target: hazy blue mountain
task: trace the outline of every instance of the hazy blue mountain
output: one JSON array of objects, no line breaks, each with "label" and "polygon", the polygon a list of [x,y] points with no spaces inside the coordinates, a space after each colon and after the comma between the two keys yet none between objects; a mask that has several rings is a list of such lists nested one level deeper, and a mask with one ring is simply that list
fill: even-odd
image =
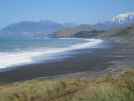
[{"label": "hazy blue mountain", "polygon": [[0,31],[5,32],[12,32],[16,33],[23,32],[38,32],[51,33],[55,32],[57,30],[61,29],[63,27],[62,24],[56,23],[57,22],[47,21],[41,21],[37,22],[31,21],[22,21],[24,22],[20,22],[13,24],[7,26]]},{"label": "hazy blue mountain", "polygon": [[[100,33],[109,32],[114,30],[114,31],[118,29],[124,29],[132,25],[134,25],[134,13],[124,13],[113,17],[113,19],[111,21],[99,22],[96,24],[95,25],[83,24],[78,25],[73,23],[65,23],[61,24],[56,22],[45,20],[47,21],[37,21],[39,22],[31,21],[24,21],[12,24],[9,25],[2,29],[1,29],[0,33],[0,37],[13,38],[29,38],[34,37],[38,38],[51,37],[72,37],[79,36],[77,37],[85,36],[83,37],[90,36],[94,36],[99,34]],[[104,35],[106,35],[105,33]]]},{"label": "hazy blue mountain", "polygon": [[31,21],[24,21],[12,24],[9,25],[2,29],[1,28],[0,35],[2,36],[6,36],[4,37],[8,36],[12,36],[17,37],[18,35],[18,37],[22,36],[26,37],[25,36],[29,37],[33,36],[40,37],[52,34],[57,31],[63,28],[64,27],[63,25],[56,22],[50,21],[46,20],[48,21],[37,21],[39,22]]}]

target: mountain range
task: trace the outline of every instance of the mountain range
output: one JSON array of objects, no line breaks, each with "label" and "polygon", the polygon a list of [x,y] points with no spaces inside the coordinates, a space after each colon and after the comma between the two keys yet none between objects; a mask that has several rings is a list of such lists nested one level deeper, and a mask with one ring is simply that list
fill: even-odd
[{"label": "mountain range", "polygon": [[121,35],[124,36],[124,33],[128,32],[131,33],[132,36],[133,34],[132,38],[134,35],[133,33],[132,35],[133,32],[134,33],[134,13],[124,13],[113,17],[112,20],[100,23],[98,23],[94,25],[80,25],[73,28],[65,28],[64,30],[60,30],[62,31],[55,33],[60,37],[71,37],[69,36],[74,37],[115,37],[113,36],[119,37],[117,36],[121,37]]},{"label": "mountain range", "polygon": [[[52,21],[47,20],[45,21],[24,21],[16,23],[11,24],[0,30],[0,37],[13,37],[20,38],[25,37],[34,37],[38,38],[47,37],[87,37],[104,36],[110,36],[116,33],[126,29],[132,29],[134,25],[134,13],[132,12],[130,13],[126,13],[120,14],[116,16],[113,17],[112,20],[100,23],[100,22],[96,24],[92,25],[86,24],[82,24],[78,25],[73,23],[63,23],[63,24]],[[104,34],[107,33],[108,35]],[[110,34],[108,34],[109,32]],[[111,34],[112,32],[113,34]]]},{"label": "mountain range", "polygon": [[1,38],[2,36],[4,37],[5,35],[9,37],[15,36],[15,37],[19,38],[20,36],[23,37],[38,37],[51,36],[53,32],[54,33],[56,31],[61,30],[59,29],[63,29],[64,26],[63,25],[53,21],[49,21],[48,20],[44,21],[24,21],[12,24],[11,24],[0,30],[0,34]]}]

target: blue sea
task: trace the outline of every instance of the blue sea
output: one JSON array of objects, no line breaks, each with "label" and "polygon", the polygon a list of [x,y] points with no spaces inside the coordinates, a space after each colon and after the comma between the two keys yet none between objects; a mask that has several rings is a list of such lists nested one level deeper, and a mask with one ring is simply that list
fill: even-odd
[{"label": "blue sea", "polygon": [[[83,49],[88,48],[98,47],[103,41],[100,39],[92,39],[74,38],[47,38],[43,39],[33,39],[23,40],[25,39],[19,40],[15,40],[5,39],[0,40],[0,69],[11,68],[17,66],[25,65],[29,64],[33,64],[38,63],[42,61],[48,61],[55,59],[59,59],[60,57],[61,56],[61,58],[65,58],[63,56],[68,56],[66,55],[72,52],[72,51],[79,50]],[[62,54],[62,57],[61,55]]]}]

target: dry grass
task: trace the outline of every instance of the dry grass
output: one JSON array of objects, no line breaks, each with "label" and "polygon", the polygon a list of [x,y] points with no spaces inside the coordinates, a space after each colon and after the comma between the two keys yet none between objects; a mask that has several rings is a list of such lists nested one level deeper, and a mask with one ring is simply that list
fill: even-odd
[{"label": "dry grass", "polygon": [[134,70],[128,70],[118,75],[120,76],[113,77],[112,75],[104,76],[106,77],[101,77],[95,80],[36,80],[26,81],[22,83],[17,83],[9,85],[1,86],[0,89],[0,101],[134,101]]}]

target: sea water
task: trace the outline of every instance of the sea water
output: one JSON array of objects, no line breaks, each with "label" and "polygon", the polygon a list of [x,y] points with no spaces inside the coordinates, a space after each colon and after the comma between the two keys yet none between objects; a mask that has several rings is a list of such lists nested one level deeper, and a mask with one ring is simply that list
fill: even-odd
[{"label": "sea water", "polygon": [[11,68],[15,66],[19,66],[24,65],[37,63],[41,61],[45,61],[60,57],[60,54],[65,54],[70,52],[71,54],[71,51],[78,50],[86,48],[91,48],[99,46],[103,41],[100,39],[92,39],[74,38],[47,38],[43,39],[33,39],[23,40],[25,39],[19,40],[12,40],[8,39],[4,40],[5,39],[0,40],[0,69]]}]

